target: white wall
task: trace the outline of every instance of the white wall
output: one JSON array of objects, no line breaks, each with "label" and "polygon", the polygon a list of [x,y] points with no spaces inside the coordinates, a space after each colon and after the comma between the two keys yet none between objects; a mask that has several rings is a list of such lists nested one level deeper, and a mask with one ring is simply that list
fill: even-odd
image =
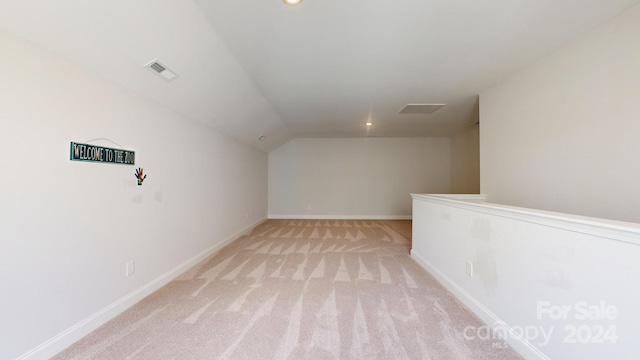
[{"label": "white wall", "polygon": [[[498,329],[497,333],[507,335],[507,340],[528,359],[636,359],[640,353],[638,320],[640,316],[640,293],[637,286],[637,275],[640,271],[640,225],[525,209],[473,201],[460,201],[462,197],[424,196],[416,195],[414,201],[412,256],[427,269],[486,323]],[[473,344],[473,336],[487,336],[486,330],[462,328],[466,343]],[[472,278],[466,274],[466,261],[473,263]],[[496,347],[504,343],[496,338]]]},{"label": "white wall", "polygon": [[640,6],[636,6],[583,37],[571,43],[520,73],[480,95],[481,192],[487,194],[492,202],[635,222],[640,222],[640,140],[640,125]]},{"label": "white wall", "polygon": [[357,139],[294,139],[269,154],[269,217],[353,217],[378,218],[409,217],[411,213],[411,192],[447,193],[450,189],[450,138],[361,138]]},{"label": "white wall", "polygon": [[459,194],[478,194],[480,190],[480,171],[479,138],[479,126],[473,125],[464,131],[451,138],[451,192]]},{"label": "white wall", "polygon": [[[265,217],[267,210],[267,155],[251,148],[195,122],[5,32],[0,31],[0,177],[0,345],[0,359],[13,359],[43,344],[30,358],[45,358],[132,302],[146,291],[167,281],[190,260],[211,250],[236,233]],[[143,167],[148,176],[143,186],[137,186],[133,166],[75,162],[69,160],[69,141],[83,142],[94,138],[108,138],[136,152],[136,167]],[[136,273],[125,278],[125,262],[135,260]],[[117,147],[107,141],[96,141],[98,145]]]}]

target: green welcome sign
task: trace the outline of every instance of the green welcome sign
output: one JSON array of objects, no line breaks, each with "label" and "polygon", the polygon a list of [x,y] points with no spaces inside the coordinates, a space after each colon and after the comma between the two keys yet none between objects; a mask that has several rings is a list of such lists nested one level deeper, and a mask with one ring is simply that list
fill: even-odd
[{"label": "green welcome sign", "polygon": [[70,160],[75,161],[81,161],[98,162],[120,164],[131,165],[135,165],[135,152],[131,150],[109,148],[87,144],[71,142],[70,145]]}]

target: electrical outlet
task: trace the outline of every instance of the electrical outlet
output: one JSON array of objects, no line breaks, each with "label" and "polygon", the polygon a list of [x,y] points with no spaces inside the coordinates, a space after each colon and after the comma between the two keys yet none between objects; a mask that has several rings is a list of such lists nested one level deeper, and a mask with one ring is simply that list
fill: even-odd
[{"label": "electrical outlet", "polygon": [[466,272],[469,277],[472,277],[473,275],[473,263],[469,261],[467,261],[466,264]]},{"label": "electrical outlet", "polygon": [[126,263],[126,275],[127,277],[133,275],[135,272],[135,263],[134,261],[130,261]]}]

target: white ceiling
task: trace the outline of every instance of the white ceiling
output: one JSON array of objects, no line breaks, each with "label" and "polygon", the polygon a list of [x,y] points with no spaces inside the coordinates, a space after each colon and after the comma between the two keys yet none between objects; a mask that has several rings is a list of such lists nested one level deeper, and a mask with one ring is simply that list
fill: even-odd
[{"label": "white ceiling", "polygon": [[[367,0],[304,0],[301,5],[289,7],[280,0],[113,0],[100,2],[83,0],[0,0],[0,26],[196,120],[201,121],[261,150],[270,151],[292,137],[451,136],[477,121],[477,94],[639,1],[635,0]],[[398,115],[406,103],[446,103],[445,107],[430,115]],[[156,58],[180,75],[175,81],[167,82],[141,67]],[[374,123],[370,129],[364,125],[369,118]]]}]

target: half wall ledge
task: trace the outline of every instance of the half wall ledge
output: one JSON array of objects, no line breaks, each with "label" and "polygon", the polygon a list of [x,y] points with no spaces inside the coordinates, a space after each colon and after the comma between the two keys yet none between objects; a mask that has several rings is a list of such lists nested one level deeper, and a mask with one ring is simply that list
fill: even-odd
[{"label": "half wall ledge", "polygon": [[[640,224],[624,222],[487,203],[485,195],[459,195],[413,194],[413,229],[411,256],[526,359],[595,358],[635,358],[640,352],[640,329],[637,324],[640,314],[640,292],[637,282],[640,266]],[[478,334],[466,328],[464,336]]]}]

